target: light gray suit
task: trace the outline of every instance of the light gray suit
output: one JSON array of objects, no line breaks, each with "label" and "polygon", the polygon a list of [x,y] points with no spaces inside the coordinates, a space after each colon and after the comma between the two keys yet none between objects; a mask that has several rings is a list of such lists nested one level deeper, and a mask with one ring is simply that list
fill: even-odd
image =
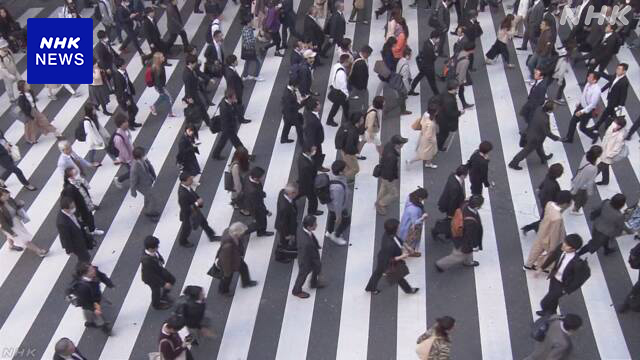
[{"label": "light gray suit", "polygon": [[148,216],[155,217],[159,216],[161,212],[159,206],[159,200],[157,195],[153,188],[156,177],[155,171],[151,163],[147,160],[135,160],[131,163],[130,180],[130,189],[132,197],[136,197],[138,191],[144,195],[144,206],[143,213]]},{"label": "light gray suit", "polygon": [[536,342],[533,352],[523,360],[559,360],[568,359],[572,348],[572,343],[569,335],[563,331],[561,327],[562,321],[556,318],[556,320],[552,321],[546,334],[544,341],[540,342]]}]

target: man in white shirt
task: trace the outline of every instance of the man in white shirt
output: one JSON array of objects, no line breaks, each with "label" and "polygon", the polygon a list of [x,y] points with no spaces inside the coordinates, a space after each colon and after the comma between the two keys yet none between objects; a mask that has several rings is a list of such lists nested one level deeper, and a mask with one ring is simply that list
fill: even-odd
[{"label": "man in white shirt", "polygon": [[577,107],[570,122],[567,134],[561,141],[567,143],[572,143],[578,122],[580,123],[579,130],[591,138],[594,144],[598,139],[597,132],[591,130],[586,126],[593,116],[592,111],[597,107],[601,94],[601,90],[597,83],[600,77],[597,73],[592,72],[587,75],[587,83],[584,88],[580,101],[580,103]]},{"label": "man in white shirt", "polygon": [[349,97],[348,82],[348,78],[347,74],[351,61],[351,56],[348,54],[342,54],[338,63],[334,65],[331,70],[330,85],[331,87],[328,94],[328,99],[333,103],[329,113],[326,124],[330,126],[338,127],[338,125],[335,121],[334,118],[341,106],[343,111],[343,116],[348,117],[349,113],[349,106],[348,101]]}]

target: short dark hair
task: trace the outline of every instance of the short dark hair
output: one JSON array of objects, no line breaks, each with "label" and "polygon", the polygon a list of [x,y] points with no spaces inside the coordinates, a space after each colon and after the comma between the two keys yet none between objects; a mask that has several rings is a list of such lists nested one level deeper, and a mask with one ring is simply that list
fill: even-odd
[{"label": "short dark hair", "polygon": [[421,203],[423,201],[428,198],[428,191],[425,189],[421,187],[420,187],[409,194],[409,199],[412,203],[417,204]]},{"label": "short dark hair", "polygon": [[624,128],[626,126],[627,122],[625,116],[618,116],[613,120],[622,128]]},{"label": "short dark hair", "polygon": [[600,79],[600,75],[596,72],[590,72],[586,75],[588,76],[591,75],[593,76],[595,80],[599,80]]},{"label": "short dark hair", "polygon": [[153,7],[146,7],[144,11],[146,13],[144,14],[149,14],[154,12],[155,11]]},{"label": "short dark hair", "polygon": [[346,167],[346,163],[342,160],[336,160],[332,163],[331,168],[331,170],[334,175],[337,175],[344,171]]},{"label": "short dark hair", "polygon": [[151,235],[147,235],[149,236],[146,236],[143,242],[145,250],[146,249],[156,249],[159,247],[159,243],[160,243],[159,239]]},{"label": "short dark hair", "polygon": [[585,157],[588,162],[595,165],[596,162],[601,155],[603,151],[602,147],[598,145],[594,145],[586,152]]},{"label": "short dark hair", "polygon": [[482,141],[480,144],[478,149],[480,153],[486,154],[490,152],[493,148],[493,146],[491,142],[487,141]]},{"label": "short dark hair", "polygon": [[398,219],[392,218],[388,219],[384,222],[384,230],[386,234],[391,235],[395,235],[397,231],[399,226],[399,222]]},{"label": "short dark hair", "polygon": [[192,176],[189,172],[181,172],[179,176],[179,180],[182,182],[186,181],[188,178]]},{"label": "short dark hair", "polygon": [[447,90],[452,90],[460,88],[458,87],[460,86],[458,81],[454,79],[447,82]]},{"label": "short dark hair", "polygon": [[115,114],[114,118],[114,122],[116,126],[118,128],[128,121],[128,115],[121,111],[119,111]]},{"label": "short dark hair", "polygon": [[250,170],[249,175],[251,178],[258,179],[264,176],[265,172],[266,171],[262,168],[257,166],[255,167],[254,167]]},{"label": "short dark hair", "polygon": [[375,96],[372,102],[373,107],[379,110],[383,109],[384,105],[384,97],[382,96]]},{"label": "short dark hair", "polygon": [[580,316],[572,313],[566,313],[562,318],[562,320],[563,328],[568,331],[572,331],[576,330],[581,327],[583,322]]},{"label": "short dark hair", "polygon": [[626,197],[624,194],[618,193],[611,198],[610,203],[613,208],[617,210],[621,209],[625,206],[626,202]]},{"label": "short dark hair", "polygon": [[237,59],[236,55],[232,54],[230,55],[228,55],[225,60],[225,65],[229,66],[230,65],[231,65],[237,61]]},{"label": "short dark hair", "polygon": [[166,324],[166,326],[173,330],[178,331],[182,329],[185,325],[184,317],[176,315],[172,315],[167,319]]},{"label": "short dark hair", "polygon": [[309,111],[313,111],[319,103],[319,101],[318,99],[314,97],[309,97],[306,102],[305,109]]},{"label": "short dark hair", "polygon": [[97,33],[98,40],[99,39],[103,39],[107,37],[107,34],[105,30],[99,30]]},{"label": "short dark hair", "polygon": [[473,195],[469,198],[468,205],[471,207],[475,209],[476,209],[482,206],[484,202],[484,199],[482,195]]},{"label": "short dark hair", "polygon": [[457,176],[466,176],[468,173],[468,167],[465,165],[461,165],[456,169],[455,174]]},{"label": "short dark hair", "polygon": [[352,55],[346,54],[342,54],[339,59],[339,63],[341,63],[341,64],[349,60],[351,56]]},{"label": "short dark hair", "polygon": [[114,60],[114,65],[118,68],[119,68],[126,64],[125,63],[124,59],[123,59],[120,57],[116,57]]},{"label": "short dark hair", "polygon": [[555,198],[555,202],[558,204],[570,204],[572,200],[573,196],[569,190],[561,190],[556,194]]},{"label": "short dark hair", "polygon": [[132,154],[134,159],[141,159],[143,158],[145,154],[145,150],[143,147],[137,146],[133,149]]},{"label": "short dark hair", "polygon": [[439,39],[440,37],[440,33],[441,35],[440,31],[436,30],[432,30],[430,34],[430,39]]},{"label": "short dark hair", "polygon": [[312,215],[307,215],[303,218],[303,222],[302,224],[304,228],[308,228],[312,226],[317,223],[317,221],[316,216]]},{"label": "short dark hair", "polygon": [[71,204],[72,206],[74,204],[74,200],[71,198],[66,196],[62,196],[60,200],[60,208],[65,210],[71,208]]},{"label": "short dark hair", "polygon": [[576,234],[577,233],[574,233],[567,235],[564,240],[564,243],[576,250],[577,250],[582,247],[583,241],[580,235]]},{"label": "short dark hair", "polygon": [[368,45],[364,45],[360,50],[361,53],[366,53],[364,54],[370,55],[373,51],[373,49]]},{"label": "short dark hair", "polygon": [[617,65],[623,68],[625,72],[627,71],[629,66],[628,64],[623,62],[624,63],[620,63]]},{"label": "short dark hair", "polygon": [[198,61],[197,56],[192,54],[188,54],[185,59],[187,65],[194,64],[196,64]]},{"label": "short dark hair", "polygon": [[563,165],[559,163],[555,163],[550,166],[548,171],[547,176],[552,179],[557,179],[563,174],[564,170]]},{"label": "short dark hair", "polygon": [[214,30],[213,37],[215,37],[219,34],[222,34],[222,31],[220,30],[216,30],[215,32]]}]

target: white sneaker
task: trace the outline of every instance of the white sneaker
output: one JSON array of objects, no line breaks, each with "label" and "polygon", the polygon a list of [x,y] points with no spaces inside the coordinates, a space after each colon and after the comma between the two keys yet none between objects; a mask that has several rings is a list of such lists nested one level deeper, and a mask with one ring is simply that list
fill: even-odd
[{"label": "white sneaker", "polygon": [[333,233],[326,232],[325,235],[325,237],[335,242],[336,240],[336,238]]},{"label": "white sneaker", "polygon": [[581,215],[583,215],[583,212],[579,210],[577,211],[576,212],[573,208],[570,212],[570,214],[578,216]]},{"label": "white sneaker", "polygon": [[435,169],[439,167],[435,164],[431,163],[427,163],[423,166],[426,168],[430,168]]},{"label": "white sneaker", "polygon": [[265,79],[259,76],[257,77],[253,77],[254,80],[258,82],[262,82],[266,80]]},{"label": "white sneaker", "polygon": [[95,229],[91,234],[97,236],[99,236],[104,235],[104,231],[99,229]]},{"label": "white sneaker", "polygon": [[337,237],[333,236],[333,238],[330,238],[334,243],[340,246],[345,246],[347,243],[348,242],[341,237]]},{"label": "white sneaker", "polygon": [[123,188],[123,184],[119,181],[117,177],[114,178],[114,183],[117,188],[121,189]]}]

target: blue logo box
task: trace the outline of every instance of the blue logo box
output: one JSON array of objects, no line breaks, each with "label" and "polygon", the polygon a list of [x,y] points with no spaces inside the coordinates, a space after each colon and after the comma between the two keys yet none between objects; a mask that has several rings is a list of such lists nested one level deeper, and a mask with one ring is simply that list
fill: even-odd
[{"label": "blue logo box", "polygon": [[93,80],[92,74],[93,70],[92,60],[93,56],[93,20],[89,18],[29,18],[27,24],[29,33],[27,47],[28,51],[27,76],[27,82],[31,84],[91,84]]}]

